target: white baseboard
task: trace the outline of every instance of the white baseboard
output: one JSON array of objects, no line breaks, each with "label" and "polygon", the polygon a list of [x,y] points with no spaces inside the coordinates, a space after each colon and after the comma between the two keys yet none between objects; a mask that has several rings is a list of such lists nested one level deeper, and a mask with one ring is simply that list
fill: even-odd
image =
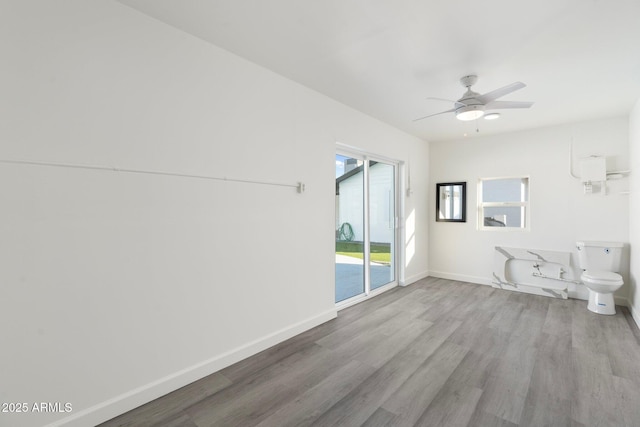
[{"label": "white baseboard", "polygon": [[640,311],[636,309],[633,305],[634,304],[629,303],[628,306],[631,313],[632,317],[639,329],[640,329]]},{"label": "white baseboard", "polygon": [[630,299],[621,297],[614,296],[616,306],[617,305],[626,306],[629,310],[634,321],[639,330],[640,328],[640,311],[634,307]]},{"label": "white baseboard", "polygon": [[[454,273],[437,271],[429,271],[429,276],[433,277],[446,279],[491,286],[492,284],[490,278],[475,276],[471,276]],[[615,304],[629,307],[633,315],[635,311],[634,319],[640,328],[640,313],[638,310],[634,310],[628,299],[624,297],[615,296]],[[588,300],[588,294],[582,294],[574,292],[569,292],[569,298]]]},{"label": "white baseboard", "polygon": [[568,299],[568,295],[567,291],[561,289],[557,290],[528,285],[518,284],[513,286],[505,284],[493,283],[492,285],[494,288],[501,289],[513,292],[527,293],[529,294],[548,297],[551,298]]},{"label": "white baseboard", "polygon": [[76,427],[99,424],[106,421],[171,392],[255,354],[336,317],[338,313],[334,308],[325,312],[263,337],[230,351],[179,371],[150,383],[80,411],[70,416],[47,425],[46,427]]},{"label": "white baseboard", "polygon": [[471,276],[445,272],[437,271],[430,271],[429,274],[430,276],[440,278],[459,281],[478,284],[485,285],[491,285],[491,279],[486,277]]},{"label": "white baseboard", "polygon": [[569,298],[573,299],[588,300],[589,294],[589,292],[587,288],[582,284],[577,284],[573,285],[569,285]]},{"label": "white baseboard", "polygon": [[402,286],[407,286],[418,281],[423,279],[429,276],[430,275],[428,271],[427,272],[423,272],[419,274],[413,275],[409,277],[404,279],[404,281],[400,282],[399,285]]},{"label": "white baseboard", "polygon": [[631,306],[629,300],[625,297],[614,296],[614,300],[616,305],[629,307],[630,308]]}]

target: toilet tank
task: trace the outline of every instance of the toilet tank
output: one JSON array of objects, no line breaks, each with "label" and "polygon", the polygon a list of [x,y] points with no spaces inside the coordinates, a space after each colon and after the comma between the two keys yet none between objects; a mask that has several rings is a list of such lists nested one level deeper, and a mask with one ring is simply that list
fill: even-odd
[{"label": "toilet tank", "polygon": [[580,268],[584,270],[597,270],[615,272],[619,272],[621,265],[621,259],[623,243],[619,242],[587,241],[580,241],[576,243],[578,251],[578,257]]}]

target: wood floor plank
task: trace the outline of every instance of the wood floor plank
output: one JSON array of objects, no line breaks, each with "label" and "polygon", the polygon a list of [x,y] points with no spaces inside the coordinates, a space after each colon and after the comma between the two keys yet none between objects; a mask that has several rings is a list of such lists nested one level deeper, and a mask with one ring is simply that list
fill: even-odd
[{"label": "wood floor plank", "polygon": [[184,410],[194,421],[198,425],[217,426],[244,425],[248,426],[257,424],[276,410],[278,406],[293,399],[306,389],[314,386],[343,365],[343,361],[335,359],[329,350],[318,346],[295,354],[276,365],[260,371],[254,376],[250,375],[241,381],[202,401]]},{"label": "wood floor plank", "polygon": [[570,400],[576,387],[574,379],[572,349],[571,342],[561,337],[547,334],[543,334],[536,354],[535,365],[531,375],[529,392],[536,391],[536,396],[540,394],[547,394],[556,398]]},{"label": "wood floor plank", "polygon": [[392,359],[379,369],[349,394],[319,418],[313,425],[318,426],[360,426],[412,375],[427,358],[437,350],[451,333],[459,326],[460,322],[455,323],[439,324],[429,328],[415,340],[413,344],[405,348]]},{"label": "wood floor plank", "polygon": [[536,388],[531,388],[527,397],[522,415],[518,425],[522,427],[553,426],[570,426],[572,422],[571,417],[571,400],[559,398],[551,394],[540,391]]},{"label": "wood floor plank", "polygon": [[286,341],[261,352],[251,357],[238,362],[220,371],[225,377],[235,382],[245,377],[246,375],[254,373],[258,370],[271,366],[278,363],[284,359],[306,349],[315,346],[319,335],[320,337],[340,328],[330,327],[326,327],[322,325],[313,329],[311,333],[306,332],[292,339]]},{"label": "wood floor plank", "polygon": [[427,308],[423,315],[419,318],[433,322],[441,321],[453,317],[458,304],[454,298],[448,298],[445,293],[441,297],[432,301],[427,304]]},{"label": "wood floor plank", "polygon": [[362,348],[350,357],[375,368],[380,368],[401,351],[412,343],[424,332],[433,325],[433,323],[415,319],[400,331],[390,336],[384,335],[372,335],[374,338],[372,345]]},{"label": "wood floor plank", "polygon": [[616,406],[622,415],[623,422],[622,425],[634,426],[639,425],[638,423],[640,419],[640,388],[638,385],[639,377],[634,380],[613,376],[613,383],[616,393],[615,397],[618,401]]},{"label": "wood floor plank", "polygon": [[102,427],[124,427],[151,426],[162,423],[167,423],[177,414],[183,418],[183,422],[188,425],[190,421],[185,419],[186,415],[182,411],[186,408],[230,386],[232,382],[220,373],[215,373],[202,379],[183,387],[144,405],[100,425]]},{"label": "wood floor plank", "polygon": [[482,410],[476,405],[476,409],[472,415],[470,420],[468,424],[469,427],[516,427],[519,425],[503,419],[493,414],[488,413]]},{"label": "wood floor plank", "polygon": [[198,427],[191,419],[187,414],[183,413],[178,413],[171,417],[166,419],[159,423],[152,426],[154,427]]},{"label": "wood floor plank", "polygon": [[599,318],[603,316],[591,312],[586,309],[586,303],[582,301],[572,301],[575,303],[571,305],[572,311],[572,345],[589,353],[593,352],[607,354],[607,338],[601,327]]},{"label": "wood floor plank", "polygon": [[484,299],[480,299],[475,302],[475,305],[478,310],[493,311],[502,306],[508,304],[509,298],[512,292],[487,286],[486,289],[491,290]]},{"label": "wood floor plank", "polygon": [[[495,369],[495,367],[499,360],[495,353],[478,349],[468,351],[463,359],[449,377],[439,393],[447,395],[464,393],[471,388],[482,390],[487,387],[487,381]],[[506,347],[506,338],[502,338],[503,342],[494,345],[498,346]]]},{"label": "wood floor plank", "polygon": [[405,327],[413,322],[417,321],[431,325],[434,323],[422,320],[418,320],[417,317],[422,314],[425,309],[424,305],[420,304],[421,308],[417,308],[420,306],[416,306],[412,309],[407,311],[402,311],[396,316],[376,328],[376,333],[388,336],[392,336]]},{"label": "wood floor plank", "polygon": [[[547,315],[547,310],[541,310],[537,307],[525,307],[515,323],[512,332],[512,336],[525,338],[530,344],[535,343],[541,336]],[[549,298],[547,297],[539,297],[534,295],[533,298]]]},{"label": "wood floor plank", "polygon": [[513,330],[514,326],[519,319],[526,305],[524,304],[513,302],[514,303],[505,304],[497,308],[497,310],[488,325],[490,328],[495,329],[511,331]]},{"label": "wood floor plank", "polygon": [[359,336],[362,330],[370,330],[382,325],[394,317],[400,314],[399,310],[394,310],[387,307],[384,307],[364,315],[359,319],[355,320],[350,324],[315,341],[320,345],[327,348],[335,348],[347,341]]},{"label": "wood floor plank", "polygon": [[382,408],[399,416],[396,420],[396,426],[413,426],[437,395],[451,374],[463,359],[468,350],[453,343],[445,341],[422,365],[418,367],[408,379],[398,388],[394,394],[384,401]]},{"label": "wood floor plank", "polygon": [[466,387],[454,390],[449,388],[445,385],[443,388],[433,400],[414,425],[424,427],[436,426],[451,427],[464,427],[468,425],[475,411],[478,402],[482,394],[482,390],[474,387]]},{"label": "wood floor plank", "polygon": [[257,425],[261,427],[300,427],[312,425],[315,419],[340,400],[348,393],[373,373],[374,368],[356,361],[351,361],[335,371],[322,381],[282,407]]},{"label": "wood floor plank", "polygon": [[396,415],[391,413],[387,411],[382,408],[378,408],[362,425],[362,427],[392,427],[396,425],[395,418],[396,420]]},{"label": "wood floor plank", "polygon": [[608,356],[602,353],[586,351],[579,348],[574,348],[573,355],[573,373],[575,384],[571,405],[571,417],[578,422],[588,425],[613,425],[612,421],[616,420],[616,408],[614,383]]},{"label": "wood floor plank", "polygon": [[613,374],[619,377],[625,378],[636,381],[640,381],[640,359],[637,357],[640,352],[640,346],[627,340],[622,341],[618,340],[612,340],[612,346],[608,350],[608,354]]},{"label": "wood floor plank", "polygon": [[412,318],[424,312],[427,308],[415,296],[416,294],[425,293],[426,291],[419,289],[411,293],[400,297],[386,306],[365,313],[357,319],[355,319],[349,324],[317,340],[317,343],[328,348],[333,348],[361,334],[361,330],[369,330],[379,328],[387,329],[397,324],[399,320],[392,320],[396,316],[400,317],[400,321],[407,319],[407,315]]},{"label": "wood floor plank", "polygon": [[613,375],[631,380],[640,381],[640,360],[637,356],[640,352],[640,345],[635,338],[635,334],[629,326],[624,314],[619,309],[615,316],[602,316],[598,319],[600,327],[606,336],[609,344],[607,348],[607,353],[610,362]]},{"label": "wood floor plank", "polygon": [[490,327],[491,321],[495,316],[495,313],[487,310],[475,310],[471,316],[462,322],[461,326],[450,336],[449,341],[453,342],[470,350],[481,349],[481,351],[493,354],[499,354],[503,353],[508,339],[511,335],[512,331],[506,328],[494,329]]},{"label": "wood floor plank", "polygon": [[559,299],[550,299],[547,314],[542,331],[547,334],[559,336],[567,340],[571,340],[572,332],[572,312],[571,305],[566,303],[565,300]]},{"label": "wood floor plank", "polygon": [[570,339],[562,336],[543,333],[539,344],[534,368],[531,377],[530,384],[519,424],[523,426],[557,425],[562,426],[571,424],[571,401],[576,386],[573,371],[572,347]]},{"label": "wood floor plank", "polygon": [[478,404],[479,408],[498,417],[517,424],[522,414],[537,353],[537,329],[533,329],[530,335],[520,335],[512,334],[504,353],[498,356],[498,360],[489,375],[484,388],[482,396]]},{"label": "wood floor plank", "polygon": [[471,318],[479,311],[481,311],[478,306],[478,301],[484,300],[492,291],[490,287],[486,286],[470,286],[467,283],[464,287],[460,286],[465,291],[459,296],[455,297],[459,303],[451,313],[451,315],[454,319],[461,320],[465,320]]},{"label": "wood floor plank", "polygon": [[337,319],[333,319],[343,324],[349,324],[367,314],[387,306],[401,298],[408,296],[423,288],[421,286],[412,286],[408,287],[397,287],[358,304],[349,307],[340,311]]}]

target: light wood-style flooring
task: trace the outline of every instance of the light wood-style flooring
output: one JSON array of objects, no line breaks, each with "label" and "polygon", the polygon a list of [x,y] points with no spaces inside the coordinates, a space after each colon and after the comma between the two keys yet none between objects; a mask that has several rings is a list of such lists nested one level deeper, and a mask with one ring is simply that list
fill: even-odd
[{"label": "light wood-style flooring", "polygon": [[640,426],[640,333],[626,308],[618,307],[616,316],[597,315],[586,311],[586,301],[553,299],[442,279],[428,278],[405,288],[398,288],[340,312],[337,318],[110,421],[102,426],[167,426],[180,427],[231,426],[447,426]]}]

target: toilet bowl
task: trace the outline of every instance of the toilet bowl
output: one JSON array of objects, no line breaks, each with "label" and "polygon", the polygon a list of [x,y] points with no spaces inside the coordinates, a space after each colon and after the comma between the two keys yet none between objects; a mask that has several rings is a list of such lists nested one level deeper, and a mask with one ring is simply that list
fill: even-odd
[{"label": "toilet bowl", "polygon": [[576,245],[578,252],[579,267],[584,271],[581,277],[582,283],[588,288],[589,296],[587,307],[589,311],[599,314],[612,315],[616,313],[613,293],[623,285],[623,278],[617,273],[621,267],[621,257],[624,244],[620,242],[592,241],[578,241]]},{"label": "toilet bowl", "polygon": [[589,291],[588,310],[597,314],[612,315],[616,314],[614,297],[613,293],[623,285],[623,279],[619,274],[608,271],[597,271],[585,270],[581,276],[581,280]]}]

